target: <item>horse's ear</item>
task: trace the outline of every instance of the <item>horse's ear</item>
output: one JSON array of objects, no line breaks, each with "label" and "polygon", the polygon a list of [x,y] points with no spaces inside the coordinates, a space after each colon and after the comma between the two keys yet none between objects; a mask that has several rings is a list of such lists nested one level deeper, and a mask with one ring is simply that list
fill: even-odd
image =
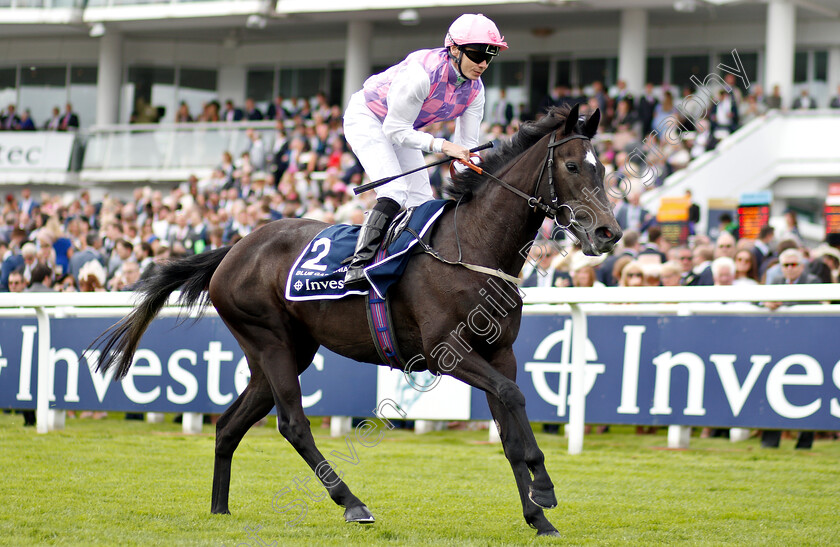
[{"label": "horse's ear", "polygon": [[585,123],[583,130],[583,134],[591,139],[596,134],[599,124],[601,116],[600,109],[596,109],[595,111],[589,118]]},{"label": "horse's ear", "polygon": [[575,104],[571,109],[566,119],[563,135],[568,135],[573,134],[579,120],[579,110],[580,104]]}]

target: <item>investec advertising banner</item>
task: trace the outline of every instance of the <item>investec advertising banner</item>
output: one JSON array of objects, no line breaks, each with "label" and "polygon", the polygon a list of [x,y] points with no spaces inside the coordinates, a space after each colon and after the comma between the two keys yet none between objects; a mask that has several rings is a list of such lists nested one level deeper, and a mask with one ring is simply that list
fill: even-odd
[{"label": "investec advertising banner", "polygon": [[[586,421],[592,423],[665,424],[840,430],[840,318],[773,315],[766,316],[618,317],[590,317],[585,382],[587,393]],[[93,372],[99,354],[82,352],[114,319],[52,319],[52,360],[55,364],[53,407],[59,409],[222,412],[246,386],[250,373],[240,348],[218,317],[206,317],[195,323],[165,317],[154,321],[142,342],[129,375],[118,384]],[[378,402],[387,398],[399,403],[411,419],[490,419],[484,394],[448,377],[438,379],[427,373],[414,375],[410,384],[401,372],[354,362],[322,349],[301,379],[304,406],[310,415],[371,416]],[[525,316],[515,350],[518,366],[518,382],[526,398],[529,417],[535,421],[567,421],[571,374],[572,321],[564,316]],[[37,328],[33,319],[1,319],[0,324],[0,406],[7,408],[35,408],[37,380]]]},{"label": "investec advertising banner", "polygon": [[71,133],[15,131],[16,132],[0,132],[0,171],[66,171],[69,167],[75,135]]}]

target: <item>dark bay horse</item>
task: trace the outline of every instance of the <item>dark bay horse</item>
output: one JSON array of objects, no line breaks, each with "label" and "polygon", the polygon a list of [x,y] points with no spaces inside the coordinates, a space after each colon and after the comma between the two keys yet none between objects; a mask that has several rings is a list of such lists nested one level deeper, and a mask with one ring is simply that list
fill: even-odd
[{"label": "dark bay horse", "polygon": [[[139,288],[141,299],[133,312],[102,335],[103,355],[99,371],[117,366],[116,379],[126,376],[143,333],[174,291],[181,289],[181,302],[189,306],[206,304],[209,299],[242,348],[251,371],[250,383],[217,422],[211,512],[227,514],[232,455],[248,429],[276,406],[279,430],[317,475],[335,503],[344,507],[347,522],[373,522],[373,516],[330,466],[316,446],[302,406],[299,375],[308,368],[320,345],[356,361],[380,364],[367,322],[364,298],[357,296],[325,301],[288,301],[283,297],[288,274],[297,256],[326,225],[313,220],[283,219],[256,230],[235,245],[163,264]],[[554,110],[538,122],[525,124],[512,140],[487,153],[481,166],[496,178],[467,171],[454,177],[449,193],[460,202],[442,215],[431,237],[431,247],[447,260],[457,260],[517,276],[524,263],[527,250],[547,215],[554,216],[578,238],[585,253],[593,256],[611,250],[622,235],[604,191],[604,166],[596,159],[590,139],[596,132],[600,116],[597,110],[587,121],[578,120],[578,108]],[[425,356],[425,364],[411,369],[447,374],[485,392],[516,481],[526,522],[542,535],[558,535],[542,511],[557,505],[554,489],[525,412],[525,398],[515,382],[516,364],[512,348],[520,327],[522,303],[519,292],[497,279],[509,292],[510,310],[488,305],[486,286],[492,275],[445,263],[425,253],[413,258],[400,281],[389,289],[397,341],[404,356]],[[456,328],[481,304],[502,329],[493,336],[471,328]],[[456,367],[442,365],[433,349],[452,337],[455,328],[463,350]]]}]

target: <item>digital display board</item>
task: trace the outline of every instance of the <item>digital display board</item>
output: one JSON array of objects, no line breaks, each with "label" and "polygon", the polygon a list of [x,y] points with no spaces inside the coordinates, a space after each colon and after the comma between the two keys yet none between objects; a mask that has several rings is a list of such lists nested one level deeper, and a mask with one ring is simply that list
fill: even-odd
[{"label": "digital display board", "polygon": [[675,198],[664,197],[661,201],[657,216],[657,221],[661,228],[663,237],[672,244],[677,245],[683,245],[687,242],[689,234],[688,209],[691,204],[689,199],[683,197]]},{"label": "digital display board", "polygon": [[759,191],[761,192],[747,193],[740,195],[738,211],[739,227],[739,238],[757,239],[761,228],[769,222],[770,212],[770,203],[772,203],[772,192],[768,191]]},{"label": "digital display board", "polygon": [[738,207],[739,227],[739,238],[757,239],[761,228],[769,222],[769,205],[744,205]]},{"label": "digital display board", "polygon": [[824,212],[825,216],[825,226],[826,234],[835,234],[840,233],[840,183],[830,183],[828,194],[826,200]]}]

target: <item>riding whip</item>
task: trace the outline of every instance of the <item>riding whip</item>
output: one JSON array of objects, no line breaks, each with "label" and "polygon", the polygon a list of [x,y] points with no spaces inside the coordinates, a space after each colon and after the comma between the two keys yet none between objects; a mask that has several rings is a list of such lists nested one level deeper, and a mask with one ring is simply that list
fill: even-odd
[{"label": "riding whip", "polygon": [[[408,171],[401,174],[374,181],[361,185],[354,189],[354,194],[357,195],[374,188],[378,187],[401,177],[438,165],[451,161],[454,158],[448,157],[441,160],[435,161],[417,168]],[[491,141],[469,150],[470,154],[476,152],[493,147],[494,145],[492,141]]]}]

